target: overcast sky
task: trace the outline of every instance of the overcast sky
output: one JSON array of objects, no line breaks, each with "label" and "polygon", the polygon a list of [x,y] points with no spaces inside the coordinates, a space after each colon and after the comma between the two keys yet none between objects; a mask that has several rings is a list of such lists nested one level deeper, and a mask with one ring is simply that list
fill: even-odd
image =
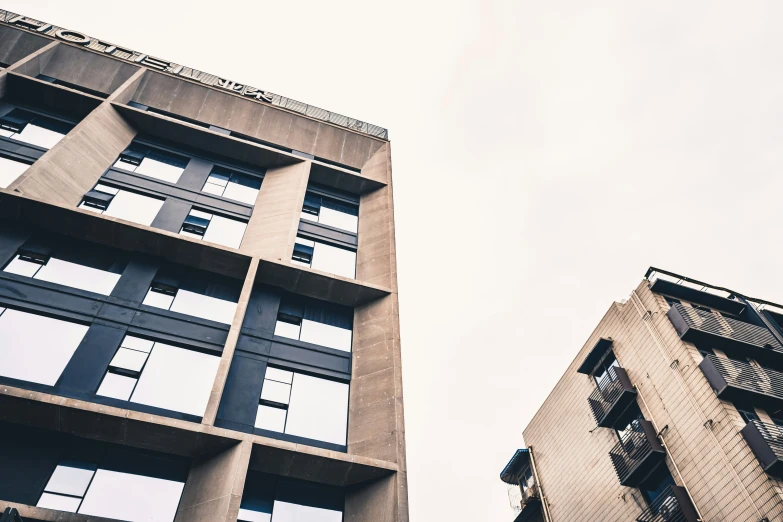
[{"label": "overcast sky", "polygon": [[783,301],[780,241],[783,151],[783,3],[774,1],[508,1],[306,1],[256,2],[56,0],[2,0],[2,7],[389,128],[394,169],[411,517],[412,521],[510,521],[513,517],[498,473],[522,442],[521,432],[613,300],[627,297],[651,264],[762,298]]}]

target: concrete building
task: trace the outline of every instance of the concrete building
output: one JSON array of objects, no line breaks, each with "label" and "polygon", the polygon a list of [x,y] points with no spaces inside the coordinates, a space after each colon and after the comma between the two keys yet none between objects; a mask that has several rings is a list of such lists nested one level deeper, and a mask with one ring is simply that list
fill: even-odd
[{"label": "concrete building", "polygon": [[402,522],[408,520],[405,451],[390,146],[386,129],[23,15],[0,10],[0,500],[0,516],[27,521],[91,521]]},{"label": "concrete building", "polygon": [[500,476],[508,484],[517,519],[556,522],[599,521],[682,522],[746,522],[783,521],[783,306],[664,271],[651,268],[627,300],[612,305],[522,434],[527,448],[517,451]]}]

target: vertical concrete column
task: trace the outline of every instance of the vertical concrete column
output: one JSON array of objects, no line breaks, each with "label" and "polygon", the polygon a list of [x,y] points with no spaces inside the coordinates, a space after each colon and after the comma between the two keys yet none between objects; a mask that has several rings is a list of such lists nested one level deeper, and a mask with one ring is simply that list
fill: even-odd
[{"label": "vertical concrete column", "polygon": [[266,173],[240,247],[241,251],[252,255],[285,262],[289,261],[293,252],[295,239],[310,172],[311,161],[305,161],[291,165],[267,169]]},{"label": "vertical concrete column", "polygon": [[[391,475],[369,483],[349,488],[346,492],[344,518],[344,522],[396,522],[400,519],[399,514],[401,510],[397,503],[396,494],[396,475]],[[403,510],[407,512],[407,506]]]},{"label": "vertical concrete column", "polygon": [[183,492],[174,522],[235,522],[237,519],[252,448],[251,441],[243,441],[216,454],[195,459],[191,467]]}]

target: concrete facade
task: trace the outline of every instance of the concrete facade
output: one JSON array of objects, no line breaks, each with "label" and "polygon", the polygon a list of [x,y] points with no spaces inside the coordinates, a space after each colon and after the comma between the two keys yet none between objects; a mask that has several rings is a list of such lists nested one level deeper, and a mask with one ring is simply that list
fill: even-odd
[{"label": "concrete facade", "polygon": [[[550,521],[581,521],[666,520],[641,492],[646,486],[622,486],[609,454],[624,435],[612,428],[600,428],[587,400],[595,396],[598,384],[588,368],[601,356],[616,358],[617,365],[626,371],[637,396],[629,408],[637,407],[645,420],[650,421],[666,453],[663,472],[686,491],[697,518],[674,518],[670,520],[735,521],[783,521],[783,484],[778,473],[760,462],[751,440],[744,436],[750,421],[740,415],[739,410],[753,410],[761,423],[770,423],[777,410],[775,390],[768,386],[756,394],[738,394],[730,399],[708,379],[705,360],[708,352],[721,360],[740,359],[743,355],[762,368],[742,384],[748,390],[751,382],[769,382],[761,374],[777,367],[775,352],[761,364],[755,363],[751,346],[737,342],[742,327],[778,340],[781,336],[780,326],[772,320],[774,305],[675,275],[651,270],[627,300],[613,304],[524,431],[524,441],[534,458],[541,494]],[[672,318],[675,299],[705,330],[706,320],[718,319],[723,326],[711,336],[697,339],[679,329]],[[601,344],[611,346],[609,355],[596,353]],[[728,309],[741,311],[736,322]],[[705,310],[698,318],[696,310]]]},{"label": "concrete facade", "polygon": [[[403,522],[408,520],[400,340],[397,292],[390,142],[159,71],[142,63],[136,65],[9,21],[0,26],[0,61],[9,66],[0,72],[0,93],[5,104],[69,118],[76,125],[50,149],[30,152],[31,167],[0,193],[0,218],[11,227],[27,227],[208,273],[235,281],[241,289],[233,322],[220,330],[220,363],[205,414],[196,421],[64,395],[57,390],[0,381],[0,421],[89,439],[192,458],[175,521],[236,521],[248,470],[341,488],[345,495],[344,520]],[[348,357],[350,391],[346,445],[340,450],[215,425],[247,327],[247,317],[261,287],[353,308],[353,347]],[[104,183],[115,161],[137,138],[204,153],[208,165],[233,162],[265,173],[254,207],[239,207],[198,194],[204,179],[194,188],[183,182],[170,185],[117,185],[167,198],[163,208],[181,209],[176,228],[161,225],[161,216],[149,226],[76,208],[97,183]],[[355,280],[290,263],[308,184],[315,182],[333,190],[349,192],[359,200]],[[246,217],[247,227],[238,249],[179,236],[179,224],[193,206],[213,205],[232,216]],[[3,498],[0,490],[0,507],[13,506],[25,520],[103,520],[95,517],[45,509]],[[0,308],[18,306],[0,290]],[[191,181],[200,167],[195,156],[188,165]],[[292,359],[295,369],[314,363]]]}]

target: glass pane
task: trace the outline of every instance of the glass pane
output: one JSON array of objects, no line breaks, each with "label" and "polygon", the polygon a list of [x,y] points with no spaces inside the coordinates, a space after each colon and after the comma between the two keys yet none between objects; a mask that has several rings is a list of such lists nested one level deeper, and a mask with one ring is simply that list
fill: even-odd
[{"label": "glass pane", "polygon": [[275,327],[274,335],[280,336],[293,339],[299,339],[300,329],[300,325],[278,320]]},{"label": "glass pane", "polygon": [[198,240],[202,240],[204,238],[201,235],[185,231],[186,230],[180,230],[179,235],[180,235],[194,239]]},{"label": "glass pane", "polygon": [[99,214],[103,214],[103,210],[95,207],[89,206],[83,202],[78,205],[78,208],[90,211]]},{"label": "glass pane", "polygon": [[287,410],[263,405],[259,405],[255,422],[254,427],[282,433],[284,431]]},{"label": "glass pane", "polygon": [[120,348],[115,355],[110,364],[110,366],[117,368],[121,368],[136,372],[140,372],[147,358],[148,353],[124,348]]},{"label": "glass pane", "polygon": [[45,488],[45,492],[58,493],[75,496],[82,497],[86,491],[92,477],[95,472],[96,467],[87,463],[69,462],[63,460],[56,468]]},{"label": "glass pane", "polygon": [[272,522],[342,522],[343,518],[343,512],[284,502],[276,500],[274,504]]},{"label": "glass pane", "polygon": [[204,236],[203,240],[226,246],[232,248],[239,248],[247,225],[247,223],[215,215],[212,219],[210,224]]},{"label": "glass pane", "polygon": [[[251,509],[240,508],[238,518],[238,522],[271,522],[271,514],[250,510]],[[279,429],[274,431],[280,431]]]},{"label": "glass pane", "polygon": [[316,242],[311,267],[315,269],[352,279],[356,278],[355,277],[356,253],[351,251]]},{"label": "glass pane", "polygon": [[209,176],[207,182],[211,183],[225,188],[228,183],[230,176],[229,172],[224,174],[213,171]]},{"label": "glass pane", "polygon": [[171,306],[174,299],[174,296],[153,291],[154,290],[150,289],[147,294],[142,304],[151,306],[168,310]]},{"label": "glass pane", "polygon": [[127,335],[122,341],[121,346],[149,353],[153,346],[154,342],[144,339]]},{"label": "glass pane", "polygon": [[108,372],[96,393],[98,395],[127,401],[130,397],[137,380],[135,378],[124,376]]},{"label": "glass pane", "polygon": [[112,216],[148,226],[153,222],[164,202],[163,200],[148,197],[125,191],[119,191],[112,200],[108,208],[105,211],[103,215]]},{"label": "glass pane", "polygon": [[302,238],[298,236],[297,236],[295,240],[295,243],[310,247],[312,247],[311,248],[315,246],[315,241],[310,240]]},{"label": "glass pane", "polygon": [[14,139],[49,149],[58,143],[65,135],[33,124],[29,124],[24,127],[21,133],[15,134]]},{"label": "glass pane", "polygon": [[7,377],[48,385],[54,385],[88,330],[86,326],[9,309],[0,316],[0,337],[2,344],[0,351],[0,375]]},{"label": "glass pane", "polygon": [[0,188],[6,188],[22,174],[25,172],[30,165],[24,163],[1,157],[0,158]]},{"label": "glass pane", "polygon": [[165,181],[171,183],[177,183],[184,169],[153,159],[149,157],[145,157],[138,166],[134,172]]},{"label": "glass pane", "polygon": [[2,270],[5,272],[11,273],[28,277],[33,277],[43,265],[20,259],[18,255]]},{"label": "glass pane", "polygon": [[[188,215],[198,218],[202,219],[207,221],[207,222],[211,220],[213,216],[212,214],[194,209],[191,209],[191,210]],[[203,225],[207,226],[207,223],[203,223]]]},{"label": "glass pane", "polygon": [[110,295],[122,275],[60,260],[52,257],[47,264],[35,275],[35,279],[56,283],[104,295]]},{"label": "glass pane", "polygon": [[261,395],[261,399],[282,404],[289,404],[291,385],[272,380],[264,379]]},{"label": "glass pane", "polygon": [[265,374],[265,379],[268,379],[280,382],[291,384],[293,380],[293,372],[271,367],[267,367]]},{"label": "glass pane", "polygon": [[137,166],[132,163],[125,161],[121,158],[119,158],[112,167],[134,172]]},{"label": "glass pane", "polygon": [[232,323],[236,311],[237,303],[183,290],[179,290],[170,309],[173,311],[223,323],[228,325]]},{"label": "glass pane", "polygon": [[320,223],[351,232],[356,233],[358,230],[358,216],[348,214],[323,206],[320,208],[319,221]]},{"label": "glass pane", "polygon": [[98,469],[78,513],[122,520],[152,522],[172,522],[184,487],[184,483],[162,479]]},{"label": "glass pane", "polygon": [[300,340],[306,342],[350,352],[351,350],[352,331],[338,327],[304,319],[302,323]]},{"label": "glass pane", "polygon": [[295,259],[291,259],[291,264],[307,267],[310,267],[310,264]]},{"label": "glass pane", "polygon": [[130,401],[202,417],[207,405],[220,360],[218,357],[163,344],[158,342],[152,351]]},{"label": "glass pane", "polygon": [[204,192],[212,194],[219,196],[222,196],[224,189],[224,187],[211,183],[207,182],[204,186],[202,190]]},{"label": "glass pane", "polygon": [[254,187],[240,184],[232,181],[228,185],[223,195],[223,197],[239,201],[251,205],[255,204],[259,189]]},{"label": "glass pane", "polygon": [[99,183],[99,184],[96,185],[94,190],[105,193],[115,195],[119,192],[119,189],[105,185]]},{"label": "glass pane", "polygon": [[82,499],[47,493],[43,493],[37,504],[37,507],[69,512],[76,512]]},{"label": "glass pane", "polygon": [[349,385],[296,373],[294,378],[285,433],[342,445],[346,444]]},{"label": "glass pane", "polygon": [[305,220],[316,222],[318,222],[318,216],[310,213],[305,212],[301,212],[300,215],[300,219]]}]

